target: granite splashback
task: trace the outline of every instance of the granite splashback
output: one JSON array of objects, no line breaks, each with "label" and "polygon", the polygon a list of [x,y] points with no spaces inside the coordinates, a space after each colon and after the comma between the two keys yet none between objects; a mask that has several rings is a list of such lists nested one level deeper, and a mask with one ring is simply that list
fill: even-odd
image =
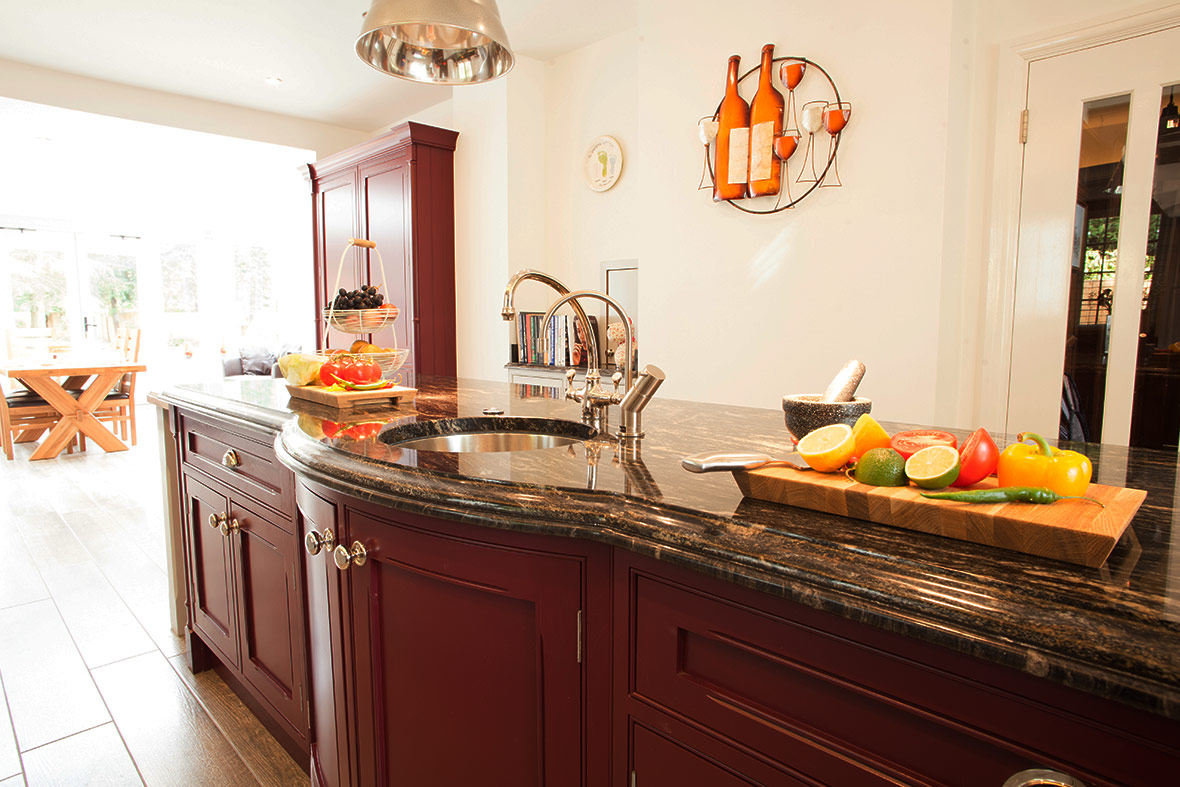
[{"label": "granite splashback", "polygon": [[[1180,720],[1180,519],[1174,503],[1179,492],[1176,454],[1100,445],[1071,445],[1094,460],[1096,481],[1148,490],[1147,500],[1105,566],[1093,569],[851,519],[744,499],[730,473],[695,475],[681,469],[680,458],[697,452],[731,450],[778,454],[790,446],[780,410],[720,406],[655,398],[644,415],[645,437],[636,452],[605,439],[545,450],[496,454],[456,454],[407,451],[385,444],[376,434],[402,424],[431,419],[480,416],[485,408],[502,408],[507,416],[578,419],[579,405],[557,397],[552,388],[426,377],[414,406],[343,417],[289,400],[281,381],[249,380],[170,388],[159,396],[164,401],[276,430],[279,458],[301,475],[344,492],[405,510],[496,527],[592,539],[607,542],[838,615],[943,646]],[[907,425],[884,423],[891,431]]]}]

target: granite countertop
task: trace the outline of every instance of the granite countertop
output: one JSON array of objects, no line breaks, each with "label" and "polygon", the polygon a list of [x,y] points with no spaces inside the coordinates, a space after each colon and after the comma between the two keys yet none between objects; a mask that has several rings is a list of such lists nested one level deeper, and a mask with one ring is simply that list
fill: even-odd
[{"label": "granite countertop", "polygon": [[[730,473],[693,475],[679,465],[686,454],[730,450],[779,454],[789,446],[780,410],[731,407],[655,398],[646,410],[640,451],[628,453],[606,439],[535,451],[493,454],[457,454],[402,450],[383,443],[375,433],[406,424],[442,418],[480,416],[485,408],[498,407],[511,416],[578,419],[579,406],[535,386],[424,377],[414,405],[344,418],[291,399],[281,381],[258,379],[173,387],[153,398],[277,432],[278,457],[300,475],[352,495],[418,513],[503,528],[591,539],[617,545],[811,607],[965,653],[1180,721],[1180,516],[1174,506],[1180,487],[1177,454],[1104,445],[1071,445],[1093,459],[1096,481],[1148,490],[1148,498],[1104,567],[1094,569],[842,517],[744,499]],[[885,423],[890,432],[906,425]]]}]

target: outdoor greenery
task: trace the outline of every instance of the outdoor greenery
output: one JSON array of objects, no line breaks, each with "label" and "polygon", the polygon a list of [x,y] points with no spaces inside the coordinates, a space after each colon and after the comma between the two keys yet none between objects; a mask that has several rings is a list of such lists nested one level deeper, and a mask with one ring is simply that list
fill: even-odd
[{"label": "outdoor greenery", "polygon": [[14,311],[29,313],[31,322],[28,328],[43,328],[49,326],[49,316],[65,313],[66,278],[64,272],[64,254],[60,252],[40,252],[22,249],[12,251],[12,287]]},{"label": "outdoor greenery", "polygon": [[161,258],[162,296],[164,312],[198,312],[197,266],[195,256],[195,247],[191,244],[178,244],[162,249]]},{"label": "outdoor greenery", "polygon": [[120,312],[136,311],[137,307],[137,283],[135,258],[130,256],[91,253],[89,257],[91,264],[91,293],[112,319]]}]

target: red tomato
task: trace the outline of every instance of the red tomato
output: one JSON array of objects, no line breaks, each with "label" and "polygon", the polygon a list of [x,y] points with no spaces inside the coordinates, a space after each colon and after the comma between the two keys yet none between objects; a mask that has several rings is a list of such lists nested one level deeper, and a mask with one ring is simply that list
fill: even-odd
[{"label": "red tomato", "polygon": [[952,434],[935,430],[910,430],[895,434],[891,440],[891,447],[907,459],[918,451],[931,446],[940,445],[946,445],[953,448],[957,448],[957,440]]},{"label": "red tomato", "polygon": [[966,440],[960,450],[960,473],[958,479],[951,485],[957,487],[966,487],[978,483],[996,471],[998,465],[999,451],[986,429],[980,427]]},{"label": "red tomato", "polygon": [[324,363],[320,368],[319,377],[321,384],[327,387],[337,383],[335,377],[339,375],[341,371],[341,361],[334,358]]},{"label": "red tomato", "polygon": [[325,437],[331,439],[336,437],[345,429],[346,425],[342,423],[324,420],[321,427]]},{"label": "red tomato", "polygon": [[347,357],[330,360],[321,367],[320,380],[326,387],[341,382],[352,384],[364,384],[380,381],[382,372],[376,361]]}]

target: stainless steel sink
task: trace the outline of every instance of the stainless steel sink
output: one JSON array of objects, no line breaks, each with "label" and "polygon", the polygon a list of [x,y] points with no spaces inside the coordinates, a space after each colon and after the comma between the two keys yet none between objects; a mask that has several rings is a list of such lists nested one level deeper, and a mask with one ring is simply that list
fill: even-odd
[{"label": "stainless steel sink", "polygon": [[472,452],[487,453],[537,450],[566,446],[582,442],[594,436],[596,431],[583,423],[557,419],[506,417],[495,416],[447,419],[420,422],[395,428],[381,434],[379,440],[393,446],[410,450],[462,453]]}]

